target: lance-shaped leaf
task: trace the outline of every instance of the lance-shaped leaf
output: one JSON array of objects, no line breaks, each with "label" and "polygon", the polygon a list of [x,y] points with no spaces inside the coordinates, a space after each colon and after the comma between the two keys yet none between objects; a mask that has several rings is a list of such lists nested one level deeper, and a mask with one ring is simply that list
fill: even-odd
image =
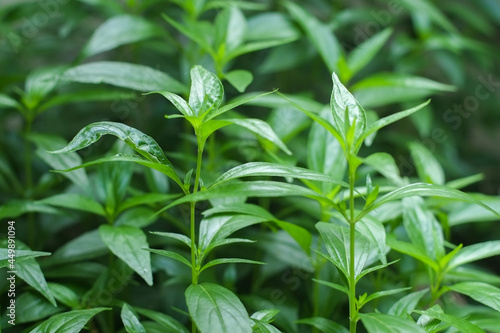
[{"label": "lance-shaped leaf", "polygon": [[388,202],[401,199],[406,197],[417,196],[433,196],[454,199],[474,203],[479,205],[499,216],[500,214],[487,205],[467,194],[458,190],[441,185],[421,183],[417,183],[413,184],[407,185],[390,192],[379,198],[373,203],[363,210],[362,215],[364,215],[368,212]]},{"label": "lance-shaped leaf", "polygon": [[500,312],[500,290],[499,288],[489,284],[481,282],[462,282],[448,287],[452,290],[468,296],[475,300],[492,308]]},{"label": "lance-shaped leaf", "polygon": [[128,304],[124,303],[121,310],[121,314],[120,315],[125,328],[128,333],[146,333],[146,331],[142,324],[140,323],[139,319],[134,313],[130,306]]},{"label": "lance-shaped leaf", "polygon": [[126,143],[135,150],[152,162],[156,162],[171,166],[170,162],[165,156],[163,151],[154,139],[138,130],[123,124],[114,122],[103,121],[90,124],[83,128],[65,148],[50,152],[54,154],[76,151],[84,148],[99,140],[102,135],[113,135]]},{"label": "lance-shaped leaf", "polygon": [[[318,222],[316,226],[325,244],[329,255],[328,257],[345,276],[347,278],[352,274],[356,277],[361,273],[366,263],[371,252],[371,246],[370,241],[359,232],[355,231],[355,244],[350,244],[350,231],[348,227],[337,225],[330,223]],[[350,246],[354,246],[355,249],[354,254],[355,255],[354,262],[355,260],[354,272],[350,272]]]},{"label": "lance-shaped leaf", "polygon": [[42,271],[38,263],[34,258],[30,258],[17,263],[15,268],[17,276],[23,280],[32,287],[45,297],[53,306],[57,306],[55,301],[54,296],[48,286]]},{"label": "lance-shaped leaf", "polygon": [[183,189],[183,184],[175,172],[173,168],[170,164],[164,164],[146,160],[137,155],[115,154],[117,155],[102,158],[92,161],[83,164],[69,169],[61,170],[54,170],[54,172],[67,172],[86,167],[103,163],[120,161],[127,162],[133,162],[147,167],[158,171],[164,174],[172,179]]},{"label": "lance-shaped leaf", "polygon": [[145,234],[141,229],[129,226],[118,226],[114,227],[109,225],[100,225],[99,230],[102,240],[114,254],[126,263],[131,268],[136,272],[150,285],[152,285],[152,274],[150,254],[142,249],[149,247]]},{"label": "lance-shaped leaf", "polygon": [[424,107],[431,102],[429,100],[415,107],[402,111],[396,113],[380,119],[368,125],[358,140],[356,144],[357,148],[361,146],[362,142],[370,135],[375,132],[384,127],[399,120],[408,116],[416,112]]},{"label": "lance-shaped leaf", "polygon": [[360,317],[363,324],[369,333],[378,333],[382,332],[387,333],[406,333],[410,332],[415,333],[425,333],[426,331],[412,320],[394,316],[379,313],[375,313],[363,314],[359,313]]},{"label": "lance-shaped leaf", "polygon": [[307,169],[293,166],[288,166],[274,163],[258,162],[251,162],[236,167],[227,171],[213,182],[209,187],[214,187],[226,181],[237,178],[253,176],[271,176],[288,177],[302,179],[313,180],[330,183],[346,187],[348,187],[348,184],[341,180],[334,179],[334,178],[321,173],[312,171]]},{"label": "lance-shaped leaf", "polygon": [[211,283],[203,283],[196,285],[192,285],[185,291],[186,300],[190,315],[202,333],[209,333],[213,332],[226,333],[231,333],[235,332],[242,333],[252,333],[252,324],[246,311],[243,305],[236,295],[227,289],[219,285]]},{"label": "lance-shaped leaf", "polygon": [[184,99],[180,96],[174,93],[167,91],[152,91],[154,92],[149,92],[144,95],[146,95],[150,94],[157,93],[162,95],[170,101],[177,109],[180,112],[186,117],[191,116],[195,116],[195,113]]},{"label": "lance-shaped leaf", "polygon": [[350,128],[354,125],[354,139],[353,143],[356,143],[361,136],[366,126],[366,112],[353,96],[341,82],[335,73],[332,73],[333,86],[330,103],[334,121],[334,126],[338,133],[342,133],[344,141],[347,142],[348,133]]},{"label": "lance-shaped leaf", "polygon": [[446,270],[450,270],[459,266],[486,258],[494,256],[500,255],[500,241],[488,241],[467,246],[459,250],[457,254],[450,259]]},{"label": "lance-shaped leaf", "polygon": [[185,93],[187,90],[185,86],[165,73],[147,66],[121,62],[107,61],[100,61],[79,65],[66,70],[62,76],[62,80],[76,82],[95,84],[104,83],[112,85],[131,89],[143,92],[156,91],[170,91],[176,93]]},{"label": "lance-shaped leaf", "polygon": [[214,74],[200,66],[195,66],[190,70],[191,80],[191,86],[188,104],[193,111],[195,116],[199,116],[204,115],[214,109],[218,109],[222,102],[224,93],[222,84],[218,77]]},{"label": "lance-shaped leaf", "polygon": [[92,317],[101,312],[107,310],[111,310],[108,308],[93,308],[95,309],[76,310],[54,315],[31,331],[29,332],[32,333],[63,332],[68,333],[77,333],[81,331],[85,325]]},{"label": "lance-shaped leaf", "polygon": [[224,119],[224,120],[240,126],[245,128],[256,134],[261,137],[268,140],[273,143],[286,153],[289,155],[293,154],[291,152],[274,131],[265,121],[258,119],[247,118],[245,119]]},{"label": "lance-shaped leaf", "polygon": [[115,48],[119,46],[128,44],[148,39],[152,37],[163,35],[163,30],[158,26],[143,18],[130,15],[119,15],[111,18],[97,28],[81,52],[81,58],[86,58]]},{"label": "lance-shaped leaf", "polygon": [[[41,256],[48,256],[52,253],[48,252],[45,252],[25,250],[17,250],[15,251],[16,259],[16,263],[18,264],[23,261],[33,258]],[[9,249],[5,248],[0,248],[0,268],[8,267],[9,263],[9,259],[12,257],[9,257]]]},{"label": "lance-shaped leaf", "polygon": [[474,333],[486,333],[482,329],[475,325],[469,320],[455,316],[444,313],[441,307],[437,304],[424,311],[414,310],[414,312],[433,318],[437,319],[452,326],[456,328],[461,332]]},{"label": "lance-shaped leaf", "polygon": [[188,330],[180,322],[173,318],[165,314],[147,309],[142,308],[134,307],[134,309],[137,313],[150,319],[161,325],[166,331],[163,332],[167,333],[188,333]]}]

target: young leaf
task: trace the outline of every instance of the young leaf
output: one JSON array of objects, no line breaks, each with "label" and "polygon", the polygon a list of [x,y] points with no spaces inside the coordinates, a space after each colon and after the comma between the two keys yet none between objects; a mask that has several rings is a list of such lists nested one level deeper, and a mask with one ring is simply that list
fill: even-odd
[{"label": "young leaf", "polygon": [[166,98],[173,104],[182,115],[186,117],[191,116],[196,116],[195,111],[193,111],[186,101],[180,96],[174,93],[167,91],[153,91],[151,92],[145,93],[145,95],[156,93],[163,95]]},{"label": "young leaf", "polygon": [[191,69],[191,87],[188,104],[193,111],[195,116],[200,116],[205,115],[213,109],[218,109],[222,102],[224,93],[223,85],[216,75],[203,68],[202,66],[196,66]]},{"label": "young leaf", "polygon": [[190,262],[180,254],[176,252],[164,250],[150,249],[144,249],[144,250],[169,258],[173,259],[186,265],[191,268],[192,267]]},{"label": "young leaf", "polygon": [[158,26],[143,18],[130,15],[118,15],[109,19],[96,29],[84,47],[80,55],[81,58],[86,58],[115,48],[119,46],[128,44],[148,39],[152,37],[163,35],[163,30]]},{"label": "young leaf", "polygon": [[255,319],[261,322],[268,323],[270,323],[274,321],[276,316],[281,311],[277,309],[267,309],[265,310],[261,310],[253,313],[250,317],[251,319]]},{"label": "young leaf", "polygon": [[128,304],[124,303],[121,310],[121,318],[124,325],[125,329],[128,333],[146,333],[145,329],[140,322],[138,318],[134,313],[131,308]]},{"label": "young leaf", "polygon": [[114,227],[109,225],[100,225],[99,230],[102,240],[115,255],[121,259],[144,279],[148,285],[152,286],[152,271],[151,267],[150,254],[142,249],[149,247],[146,236],[141,229],[129,226],[118,226]]},{"label": "young leaf", "polygon": [[354,126],[354,141],[351,142],[355,144],[361,136],[366,126],[366,114],[363,108],[341,82],[335,73],[332,74],[333,86],[330,103],[334,121],[334,125],[337,131],[342,134],[343,137],[346,142],[348,135],[348,129]]},{"label": "young leaf", "polygon": [[62,332],[68,333],[78,333],[82,330],[85,325],[92,317],[101,312],[107,310],[111,310],[108,308],[95,308],[93,309],[79,310],[75,310],[59,314],[52,316],[34,329],[29,332],[32,333]]},{"label": "young leaf", "polygon": [[425,333],[425,330],[410,319],[403,318],[379,313],[374,313],[364,314],[360,313],[359,315],[362,322],[365,327],[369,333],[378,333],[382,332],[387,333],[406,333],[410,332],[415,333]]},{"label": "young leaf", "polygon": [[243,305],[236,295],[222,286],[211,283],[203,283],[189,286],[185,293],[187,305],[191,316],[193,320],[202,333],[209,333],[213,332],[226,333],[238,332],[239,333],[252,333],[252,325],[248,315]]},{"label": "young leaf", "polygon": [[73,67],[65,71],[61,79],[67,81],[96,84],[103,83],[135,90],[143,92],[156,91],[168,91],[176,93],[187,93],[185,86],[165,73],[147,66],[121,62],[107,61],[100,61],[87,63]]},{"label": "young leaf", "polygon": [[433,318],[437,319],[443,322],[447,323],[456,328],[461,332],[474,333],[484,333],[484,330],[475,325],[468,320],[451,315],[445,314],[439,305],[436,304],[430,308],[424,311],[414,310],[414,312]]},{"label": "young leaf", "polygon": [[452,290],[468,296],[475,300],[492,308],[496,310],[496,311],[500,311],[500,289],[492,285],[486,283],[480,282],[461,282],[448,287]]},{"label": "young leaf", "polygon": [[314,282],[327,286],[331,288],[342,292],[346,294],[347,295],[349,295],[349,291],[346,287],[336,283],[321,280],[313,279]]},{"label": "young leaf", "polygon": [[393,183],[400,186],[404,185],[404,182],[400,175],[399,169],[394,159],[390,154],[383,152],[378,152],[370,155],[363,160],[364,163],[372,167],[381,174]]},{"label": "young leaf", "polygon": [[437,263],[430,258],[428,256],[424,251],[425,250],[413,244],[396,240],[395,237],[387,237],[386,241],[388,246],[389,246],[396,251],[406,254],[422,262],[432,268],[435,272],[439,272],[439,267]]},{"label": "young leaf", "polygon": [[411,289],[411,287],[408,287],[404,288],[400,288],[375,292],[375,293],[369,295],[357,306],[360,308],[369,302],[375,299],[382,297],[391,295],[405,291]]},{"label": "young leaf", "polygon": [[233,168],[226,172],[214,181],[209,187],[215,187],[222,183],[233,179],[251,176],[271,176],[288,177],[311,180],[330,183],[343,186],[344,188],[350,186],[344,181],[335,179],[322,173],[316,172],[303,168],[272,163],[258,162],[251,162],[249,163],[243,164]]},{"label": "young leaf", "polygon": [[191,247],[191,242],[190,238],[184,235],[176,233],[166,232],[150,232],[153,234],[164,237],[177,240],[185,244],[186,246]]},{"label": "young leaf", "polygon": [[55,283],[47,283],[48,287],[54,296],[57,301],[71,308],[75,309],[79,307],[80,303],[78,295],[74,291],[68,287],[64,285]]},{"label": "young leaf", "polygon": [[226,54],[234,50],[242,44],[244,40],[246,31],[246,20],[241,10],[234,6],[228,6],[221,11],[217,16],[215,22],[215,43],[214,48],[219,51],[219,55],[223,60]]}]

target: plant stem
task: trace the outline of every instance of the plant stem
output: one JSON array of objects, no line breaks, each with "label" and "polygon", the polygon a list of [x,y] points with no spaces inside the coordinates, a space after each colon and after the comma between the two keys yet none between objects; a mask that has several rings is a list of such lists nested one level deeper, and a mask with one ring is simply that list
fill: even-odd
[{"label": "plant stem", "polygon": [[350,162],[349,165],[349,174],[350,196],[350,217],[349,221],[350,227],[350,246],[349,279],[349,306],[350,328],[350,333],[355,333],[356,331],[357,318],[356,299],[356,293],[355,266],[355,222],[356,224],[354,213],[355,215],[354,206],[354,191],[355,171]]},{"label": "plant stem", "polygon": [[[24,142],[25,170],[25,185],[26,187],[24,193],[25,198],[31,199],[33,195],[33,183],[32,160],[32,154],[31,145],[30,141],[28,137],[31,133],[32,129],[33,117],[33,113],[30,109],[26,117],[26,122]],[[28,244],[32,249],[36,248],[36,226],[34,212],[28,214]]]},{"label": "plant stem", "polygon": [[[196,249],[196,234],[195,213],[195,209],[196,201],[191,202],[190,221],[191,254],[192,276],[192,284],[194,285],[198,284],[198,277],[199,273],[198,268],[196,257],[197,256]],[[200,175],[201,171],[202,157],[204,144],[200,140],[198,136],[198,146],[197,161],[195,177],[195,181],[193,190],[193,194],[198,192]],[[192,333],[196,333],[197,329],[196,325],[194,321],[192,321],[192,327],[191,329]]]}]

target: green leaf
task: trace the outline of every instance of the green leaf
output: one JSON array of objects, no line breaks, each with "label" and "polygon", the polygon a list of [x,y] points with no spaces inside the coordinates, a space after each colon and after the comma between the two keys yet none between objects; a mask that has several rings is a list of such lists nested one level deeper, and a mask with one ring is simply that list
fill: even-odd
[{"label": "green leaf", "polygon": [[264,97],[265,96],[271,94],[277,90],[272,91],[258,94],[247,94],[242,96],[244,97],[241,97],[232,102],[225,105],[217,109],[212,109],[212,111],[207,114],[204,119],[207,121],[212,119],[239,106],[249,102],[255,99]]},{"label": "green leaf", "polygon": [[191,87],[188,104],[193,111],[195,116],[200,116],[205,115],[212,110],[218,109],[222,102],[224,93],[223,85],[216,75],[205,69],[201,66],[195,66],[190,70],[191,80]]},{"label": "green leaf", "polygon": [[37,113],[41,113],[49,109],[62,105],[74,103],[88,102],[111,101],[111,107],[113,111],[118,110],[120,115],[124,114],[120,105],[116,102],[133,99],[137,97],[136,93],[127,91],[107,89],[101,88],[102,89],[85,90],[80,88],[75,92],[68,92],[60,93],[52,97],[46,101],[37,108]]},{"label": "green leaf", "polygon": [[475,300],[492,308],[496,310],[496,311],[500,311],[500,290],[499,288],[489,284],[481,282],[461,282],[448,287],[452,290],[468,296]]},{"label": "green leaf", "polygon": [[253,76],[251,72],[244,70],[234,70],[224,74],[224,78],[235,88],[239,91],[237,92],[243,93],[253,80]]},{"label": "green leaf", "polygon": [[370,211],[388,202],[401,199],[406,197],[417,196],[433,196],[454,199],[474,203],[498,215],[498,213],[488,206],[471,196],[461,191],[440,185],[421,183],[416,183],[401,187],[395,190],[390,192],[383,196],[378,198],[374,203],[364,209],[364,211]]},{"label": "green leaf", "polygon": [[267,221],[269,221],[269,219],[256,216],[252,216],[239,214],[233,214],[231,215],[217,215],[205,218],[200,222],[199,233],[199,248],[202,253],[206,252],[209,249],[210,245],[227,237],[239,230],[249,226]]},{"label": "green leaf", "polygon": [[[342,271],[346,278],[354,274],[355,277],[361,273],[366,263],[371,252],[371,242],[359,232],[355,230],[355,243],[350,245],[350,231],[348,227],[337,225],[331,223],[319,222],[316,226],[325,244],[329,255],[328,257],[340,271]],[[355,250],[354,267],[354,272],[350,272],[350,246],[354,246]]]},{"label": "green leaf", "polygon": [[333,86],[330,103],[334,121],[334,126],[337,132],[342,134],[344,141],[347,142],[348,136],[348,129],[354,126],[354,139],[353,144],[357,143],[363,133],[366,126],[366,114],[363,108],[341,82],[335,73],[332,73]]},{"label": "green leaf", "polygon": [[21,104],[14,99],[5,94],[0,94],[0,108],[12,108],[16,109],[21,110],[22,108]]},{"label": "green leaf", "polygon": [[128,44],[148,39],[157,36],[163,35],[163,30],[158,26],[143,18],[130,15],[118,15],[109,19],[96,29],[84,47],[80,55],[81,58],[86,58],[115,48],[119,46]]},{"label": "green leaf", "polygon": [[335,322],[321,317],[313,317],[309,318],[301,319],[295,322],[297,323],[310,325],[318,329],[323,332],[336,333],[349,333],[349,332],[346,328]]},{"label": "green leaf", "polygon": [[396,240],[394,237],[388,237],[386,241],[388,246],[397,251],[408,255],[422,262],[432,268],[435,272],[439,272],[439,267],[437,263],[425,253],[425,251],[419,247],[413,244]]},{"label": "green leaf", "polygon": [[[30,258],[22,261],[23,262],[16,262],[15,271],[16,269],[16,275],[23,280],[32,287],[45,297],[53,306],[57,306],[54,296],[48,286],[43,273],[38,263],[34,258]],[[18,251],[16,249],[16,256]]]},{"label": "green leaf", "polygon": [[271,127],[263,120],[250,118],[244,119],[224,119],[224,120],[245,128],[249,130],[259,136],[263,138],[268,140],[273,143],[288,155],[292,154],[288,148],[277,135]]},{"label": "green leaf", "polygon": [[[28,138],[37,146],[36,154],[40,158],[53,169],[68,169],[79,165],[83,162],[81,158],[76,152],[72,152],[62,155],[54,155],[47,152],[49,150],[54,150],[64,145],[67,145],[67,141],[61,137],[37,133],[31,133]],[[89,191],[89,180],[85,171],[86,170],[80,170],[72,173],[62,174],[68,179],[85,191]]]},{"label": "green leaf", "polygon": [[389,290],[379,291],[369,295],[357,306],[360,308],[369,302],[375,299],[382,297],[391,295],[405,291],[410,289],[413,287],[408,287],[404,288],[398,288]]},{"label": "green leaf", "polygon": [[[179,196],[176,194],[150,193],[146,193],[144,194],[139,194],[129,198],[123,201],[120,205],[118,211],[121,212],[137,206],[144,205],[150,205],[156,203],[164,203],[167,201],[177,198]],[[141,208],[143,207],[138,207]]]},{"label": "green leaf", "polygon": [[145,329],[140,322],[138,318],[134,313],[131,308],[128,304],[124,303],[121,310],[121,318],[124,325],[125,329],[128,333],[146,333]]},{"label": "green leaf", "polygon": [[113,253],[122,260],[145,280],[148,285],[152,286],[152,271],[151,267],[150,254],[142,249],[149,247],[146,236],[141,229],[129,226],[118,226],[114,227],[109,225],[101,225],[99,228],[99,232],[103,241]]},{"label": "green leaf", "polygon": [[436,219],[433,213],[425,208],[423,199],[418,197],[410,197],[402,199],[403,209],[403,223],[407,233],[412,243],[424,251],[428,257],[437,262],[445,255],[444,244],[444,237],[442,227]]},{"label": "green leaf", "polygon": [[[244,40],[246,31],[246,20],[241,10],[234,6],[229,6],[220,11],[215,20],[215,42],[214,47],[218,52],[219,56],[224,59],[226,54],[234,50],[242,44]],[[221,64],[225,64],[223,60]]]},{"label": "green leaf", "polygon": [[378,255],[380,260],[383,264],[387,264],[386,254],[389,250],[386,244],[386,232],[384,227],[380,221],[370,216],[365,216],[364,218],[356,223],[356,230],[358,231],[370,241],[372,245],[372,247],[377,249]]},{"label": "green leaf", "polygon": [[373,133],[386,126],[408,116],[412,114],[421,109],[431,102],[429,100],[413,108],[402,111],[396,113],[380,119],[368,125],[362,135],[358,140],[357,145],[360,146],[363,140]]},{"label": "green leaf", "polygon": [[136,90],[143,92],[156,91],[170,91],[176,93],[184,93],[188,91],[185,86],[165,73],[147,66],[121,62],[107,61],[101,61],[83,64],[73,67],[65,71],[62,80],[76,82],[95,84],[104,83],[120,87]]},{"label": "green leaf", "polygon": [[195,116],[195,113],[184,99],[180,96],[174,93],[167,91],[153,91],[145,94],[146,95],[156,93],[163,95],[166,98],[176,107],[179,112],[186,117],[191,116]]},{"label": "green leaf", "polygon": [[284,40],[289,41],[297,39],[300,37],[300,33],[297,28],[285,14],[278,12],[273,12],[265,11],[251,16],[248,20],[246,38],[247,41],[270,40]]},{"label": "green leaf", "polygon": [[244,264],[254,264],[265,265],[266,263],[258,261],[251,260],[238,258],[217,258],[219,259],[215,259],[208,262],[200,269],[200,273],[206,269],[216,265],[225,264],[243,263]]},{"label": "green leaf", "polygon": [[47,284],[55,299],[65,305],[69,307],[74,309],[80,306],[79,298],[73,290],[66,286],[61,284],[55,283],[47,283]]},{"label": "green leaf", "polygon": [[44,262],[45,265],[50,265],[72,263],[88,259],[92,259],[101,256],[107,252],[107,247],[102,241],[98,230],[92,230],[74,238],[67,243],[59,247],[50,258],[47,258]]},{"label": "green leaf", "polygon": [[162,326],[162,327],[168,331],[163,330],[162,333],[188,333],[188,330],[179,322],[175,319],[165,314],[147,309],[142,308],[134,307],[134,310],[141,315],[151,319]]},{"label": "green leaf", "polygon": [[411,156],[415,164],[420,180],[427,183],[431,183],[441,185],[443,185],[445,181],[445,177],[444,172],[441,166],[434,156],[426,147],[419,143],[415,142],[411,142],[409,146],[410,150]]},{"label": "green leaf", "polygon": [[349,186],[345,181],[338,180],[324,174],[303,168],[272,163],[260,162],[249,162],[251,163],[246,163],[233,168],[226,172],[214,181],[209,187],[214,187],[226,181],[242,177],[257,176],[270,176],[289,177],[301,179],[313,180],[330,183],[347,187]]},{"label": "green leaf", "polygon": [[363,160],[363,164],[364,163],[374,168],[378,172],[388,179],[396,185],[404,185],[404,182],[400,175],[399,169],[394,159],[390,154],[383,152],[378,152],[370,155]]},{"label": "green leaf", "polygon": [[[63,311],[62,307],[57,308],[52,305],[43,297],[37,293],[32,293],[28,291],[23,293],[18,296],[16,294],[16,309],[22,309],[22,311],[16,311],[15,325],[32,322],[38,322],[56,313]],[[5,326],[7,317],[4,317],[2,321],[2,326]]]},{"label": "green leaf", "polygon": [[342,47],[329,27],[322,23],[302,7],[289,1],[284,3],[291,15],[301,26],[304,30],[309,40],[313,45],[321,56],[323,60],[328,68],[329,72],[334,72],[337,68],[337,64],[342,54]]},{"label": "green leaf", "polygon": [[400,3],[407,8],[410,13],[421,13],[427,17],[435,23],[435,24],[452,33],[459,33],[452,23],[448,20],[447,16],[443,14],[437,6],[431,2],[427,0],[404,0]]},{"label": "green leaf", "polygon": [[374,313],[364,314],[360,313],[359,315],[362,322],[365,327],[369,333],[378,333],[382,332],[387,333],[406,333],[410,332],[415,333],[424,333],[426,332],[423,328],[419,326],[414,322],[412,320],[394,316],[378,313]]},{"label": "green leaf", "polygon": [[280,333],[282,332],[270,324],[261,322],[255,319],[252,319],[253,324],[252,328],[252,332],[255,333]]},{"label": "green leaf", "polygon": [[440,306],[436,304],[430,308],[424,311],[414,310],[414,312],[433,318],[437,319],[443,322],[447,323],[456,328],[461,332],[474,333],[484,333],[484,330],[473,324],[468,320],[451,315],[445,314],[442,310]]},{"label": "green leaf", "polygon": [[371,108],[396,103],[415,101],[427,97],[438,92],[450,92],[455,91],[455,87],[421,77],[411,76],[406,74],[396,73],[377,73],[356,83],[351,90],[358,101],[367,108]]},{"label": "green leaf", "polygon": [[255,319],[261,322],[268,323],[270,323],[274,321],[276,316],[281,311],[277,309],[265,309],[267,310],[262,310],[254,312],[250,317],[251,319]]},{"label": "green leaf", "polygon": [[191,247],[191,242],[190,238],[184,235],[176,233],[166,232],[151,232],[151,233],[159,236],[177,240],[185,244],[186,246]]},{"label": "green leaf", "polygon": [[394,303],[389,310],[387,314],[400,317],[408,317],[418,305],[418,304],[422,298],[429,290],[427,287],[426,289],[420,290],[409,294],[401,298]]},{"label": "green leaf", "polygon": [[[170,164],[164,164],[146,160],[136,155],[115,154],[117,155],[102,158],[82,164],[78,166],[72,168],[61,170],[54,170],[54,172],[67,172],[91,166],[109,162],[116,162],[120,161],[125,162],[133,162],[147,167],[158,171],[164,174],[173,180],[183,189],[183,185],[181,181]],[[124,210],[121,206],[119,210]]]},{"label": "green leaf", "polygon": [[136,151],[152,162],[164,164],[171,167],[171,163],[165,156],[161,148],[154,139],[147,135],[136,129],[120,123],[103,121],[104,122],[96,122],[88,125],[81,130],[66,147],[55,151],[51,151],[52,154],[65,153],[79,150],[84,148],[99,140],[102,135],[107,135],[107,134],[115,136],[126,143]]},{"label": "green leaf", "polygon": [[36,212],[50,214],[60,214],[59,210],[40,202],[28,200],[13,200],[1,205],[0,208],[0,218],[3,219],[7,218],[12,219],[20,216],[24,214],[32,212]]},{"label": "green leaf", "polygon": [[[387,28],[383,30],[372,36],[354,49],[347,58],[347,65],[351,73],[351,77],[357,74],[363,68],[370,63],[386,42],[389,38],[393,32],[393,28]],[[347,76],[346,80],[348,81],[351,78]]]},{"label": "green leaf", "polygon": [[[49,252],[32,251],[28,250],[21,250],[17,249],[16,248],[15,253],[16,264],[18,264],[26,260],[42,256],[48,256],[52,254]],[[3,268],[8,266],[9,264],[8,259],[9,261],[9,249],[5,248],[0,248],[0,268]]]},{"label": "green leaf", "polygon": [[51,92],[52,92],[59,83],[62,75],[66,69],[66,66],[51,66],[39,68],[29,74],[25,82],[25,94],[22,100],[27,109],[35,109],[44,98]]},{"label": "green leaf", "polygon": [[80,194],[76,193],[66,193],[62,194],[58,194],[48,197],[39,201],[42,203],[58,207],[67,208],[84,211],[98,215],[105,216],[105,212],[103,206],[92,198],[85,195]]},{"label": "green leaf", "polygon": [[488,241],[486,242],[478,243],[464,247],[458,251],[458,252],[450,261],[447,267],[447,271],[451,270],[459,266],[486,258],[494,256],[500,255],[500,241]]},{"label": "green leaf", "polygon": [[348,288],[339,284],[327,281],[313,279],[314,282],[327,286],[335,290],[341,291],[347,295],[349,295],[349,291]]},{"label": "green leaf", "polygon": [[202,333],[209,333],[213,332],[228,333],[236,332],[243,333],[252,333],[252,325],[247,313],[243,305],[236,295],[224,287],[211,283],[203,283],[189,286],[185,293],[187,305],[191,316],[193,320]]},{"label": "green leaf", "polygon": [[217,198],[224,198],[240,196],[241,197],[272,197],[295,196],[302,196],[314,199],[323,202],[327,205],[336,207],[335,203],[313,191],[304,187],[292,184],[270,181],[250,181],[246,182],[229,182],[209,189],[185,196],[175,201],[164,209],[164,210],[183,203],[191,202],[195,202],[203,200],[209,200]]},{"label": "green leaf", "polygon": [[184,257],[180,254],[176,252],[164,250],[150,249],[143,249],[145,250],[162,256],[173,259],[186,265],[191,268],[192,266],[190,262]]},{"label": "green leaf", "polygon": [[101,312],[107,310],[111,310],[108,308],[95,308],[93,309],[79,310],[75,310],[55,315],[51,317],[35,328],[29,333],[63,332],[68,333],[78,333],[82,330],[85,325],[92,317]]}]

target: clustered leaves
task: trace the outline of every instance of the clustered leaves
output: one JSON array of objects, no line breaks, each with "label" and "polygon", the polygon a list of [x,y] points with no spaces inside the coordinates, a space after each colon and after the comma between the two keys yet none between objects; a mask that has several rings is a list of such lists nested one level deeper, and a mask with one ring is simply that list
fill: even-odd
[{"label": "clustered leaves", "polygon": [[[456,91],[455,86],[435,81],[412,71],[410,54],[447,45],[455,52],[481,48],[463,37],[439,7],[426,0],[401,1],[401,10],[408,14],[421,43],[415,46],[405,30],[396,28],[400,16],[390,16],[395,21],[352,47],[339,40],[348,24],[365,21],[371,9],[346,10],[327,23],[306,7],[288,0],[276,6],[254,1],[170,0],[169,11],[152,10],[165,1],[91,4],[110,17],[91,33],[72,62],[35,69],[26,77],[24,86],[0,94],[0,109],[15,111],[23,118],[23,177],[20,181],[7,161],[0,160],[0,187],[12,186],[14,193],[0,209],[0,218],[17,221],[15,273],[18,285],[16,326],[0,323],[7,331],[54,332],[267,332],[496,332],[500,315],[500,280],[493,269],[482,266],[480,260],[500,255],[500,240],[487,240],[465,245],[455,241],[451,231],[455,225],[479,221],[496,221],[500,216],[497,197],[467,193],[459,190],[482,179],[480,174],[448,181],[442,159],[426,145],[398,131],[395,141],[411,156],[414,173],[401,173],[400,157],[376,144],[378,139],[391,141],[388,126],[408,117],[422,134],[426,132],[426,117],[432,117],[431,95]],[[76,135],[79,120],[67,129],[73,138],[69,143],[59,135],[39,133],[36,122],[61,107],[132,101],[149,111],[129,117],[86,122]],[[313,59],[322,66],[319,83],[303,93],[290,93],[302,85],[278,76],[293,73]],[[148,66],[106,56],[131,49],[136,57],[161,55],[162,65]],[[9,269],[9,239],[0,239],[0,268]],[[392,73],[384,54],[404,57]],[[283,86],[262,84],[271,73]],[[447,42],[444,34],[454,35],[454,47]],[[435,61],[455,59],[443,53]],[[243,94],[250,87],[260,86],[261,90]],[[9,12],[0,4],[0,17]],[[324,8],[339,6],[321,2]],[[331,84],[324,84],[331,72]]]}]

